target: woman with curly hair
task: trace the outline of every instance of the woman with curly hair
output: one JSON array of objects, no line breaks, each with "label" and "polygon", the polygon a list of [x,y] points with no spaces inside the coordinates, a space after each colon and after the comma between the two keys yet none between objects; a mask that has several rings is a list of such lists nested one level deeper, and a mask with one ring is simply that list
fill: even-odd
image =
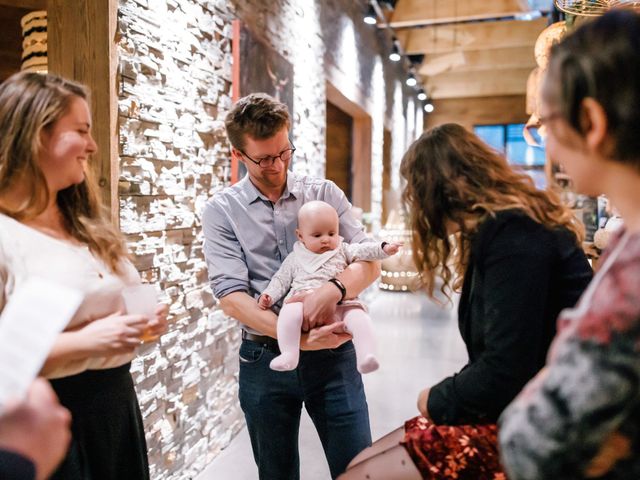
[{"label": "woman with curly hair", "polygon": [[554,335],[556,318],[562,309],[573,306],[591,279],[591,269],[580,246],[582,231],[572,214],[554,194],[537,190],[527,175],[513,171],[504,158],[484,144],[478,137],[456,124],[446,124],[427,131],[409,148],[402,161],[401,173],[407,182],[403,197],[409,211],[414,259],[427,294],[433,298],[438,276],[442,281],[441,291],[449,297],[453,291],[461,291],[458,313],[459,327],[468,352],[469,362],[460,372],[419,393],[417,404],[421,416],[408,420],[404,426],[384,437],[354,459],[342,479],[438,479],[447,478],[482,480],[503,478],[498,456],[495,421],[524,385],[544,366],[547,350]]}]

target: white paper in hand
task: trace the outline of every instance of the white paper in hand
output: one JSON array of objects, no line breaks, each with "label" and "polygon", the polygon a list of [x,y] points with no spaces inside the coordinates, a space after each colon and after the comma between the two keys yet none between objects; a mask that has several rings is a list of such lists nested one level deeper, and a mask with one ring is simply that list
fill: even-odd
[{"label": "white paper in hand", "polygon": [[31,278],[22,285],[9,299],[0,317],[0,412],[9,399],[22,399],[44,363],[58,335],[67,325],[83,300],[83,294],[79,291],[38,278]]}]

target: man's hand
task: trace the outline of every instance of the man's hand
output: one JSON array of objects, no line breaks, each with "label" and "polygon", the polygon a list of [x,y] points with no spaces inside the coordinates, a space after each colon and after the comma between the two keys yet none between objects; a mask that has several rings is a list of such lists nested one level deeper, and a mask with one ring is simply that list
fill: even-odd
[{"label": "man's hand", "polygon": [[430,421],[432,421],[427,408],[428,400],[430,392],[430,388],[426,388],[420,392],[417,402],[417,406],[419,411],[421,415]]},{"label": "man's hand", "polygon": [[303,303],[303,315],[302,331],[307,332],[316,327],[334,322],[336,307],[337,303],[342,297],[341,293],[336,286],[330,283],[326,283],[321,287],[310,292],[295,295],[288,299],[285,303],[299,302]]},{"label": "man's hand", "polygon": [[68,411],[60,405],[56,396],[48,382],[43,379],[36,379],[33,383],[26,399],[20,403],[7,408],[0,416],[0,448],[17,453],[31,460],[35,464],[37,480],[48,478],[63,459],[67,451],[71,438],[70,425],[71,417]]},{"label": "man's hand", "polygon": [[337,348],[351,339],[353,337],[344,331],[344,322],[335,322],[328,325],[325,325],[312,329],[308,334],[304,334],[301,338],[301,350],[314,350],[333,349]]}]

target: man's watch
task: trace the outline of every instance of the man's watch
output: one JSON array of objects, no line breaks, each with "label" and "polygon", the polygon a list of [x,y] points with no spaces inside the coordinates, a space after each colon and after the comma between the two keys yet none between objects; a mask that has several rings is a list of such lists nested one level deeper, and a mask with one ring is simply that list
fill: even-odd
[{"label": "man's watch", "polygon": [[332,278],[327,281],[335,285],[339,290],[341,294],[341,298],[340,299],[337,303],[338,305],[342,304],[345,298],[347,293],[346,288],[342,282],[336,278]]}]

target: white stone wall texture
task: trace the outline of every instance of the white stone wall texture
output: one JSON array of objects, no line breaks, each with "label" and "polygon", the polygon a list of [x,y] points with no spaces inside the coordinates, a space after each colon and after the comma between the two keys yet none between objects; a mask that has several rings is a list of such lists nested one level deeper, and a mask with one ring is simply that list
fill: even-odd
[{"label": "white stone wall texture", "polygon": [[[372,209],[375,228],[381,209],[382,129],[394,132],[394,166],[407,142],[421,130],[421,110],[406,99],[414,94],[403,85],[403,72],[386,58],[391,45],[384,33],[361,23],[365,0],[120,0],[117,31],[118,57],[120,176],[120,227],[126,235],[136,266],[145,280],[156,284],[170,307],[170,329],[159,342],[142,345],[132,367],[146,428],[152,479],[193,479],[234,437],[244,424],[237,397],[239,328],[236,321],[223,315],[209,287],[203,254],[200,215],[205,200],[230,182],[230,154],[224,131],[224,118],[232,103],[232,21],[238,18],[294,65],[294,143],[298,150],[293,168],[297,172],[325,177],[325,87],[329,67],[351,79],[357,90],[371,99],[365,107],[372,117]],[[407,125],[406,117],[416,118],[416,125]],[[396,172],[392,182],[399,183]]]}]

